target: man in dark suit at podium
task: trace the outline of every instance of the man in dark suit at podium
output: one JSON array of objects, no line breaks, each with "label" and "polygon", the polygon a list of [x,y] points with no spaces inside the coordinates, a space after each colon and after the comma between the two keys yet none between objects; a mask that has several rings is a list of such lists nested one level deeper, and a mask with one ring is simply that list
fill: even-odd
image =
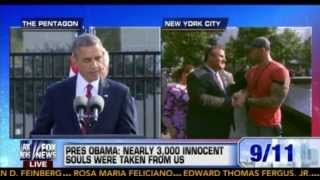
[{"label": "man in dark suit at podium", "polygon": [[[103,46],[99,38],[93,35],[87,34],[82,34],[76,38],[73,43],[71,60],[78,66],[79,73],[75,76],[54,84],[48,87],[38,119],[34,128],[31,132],[31,135],[43,135],[47,134],[64,135],[91,134],[136,134],[135,119],[135,106],[128,87],[118,82],[105,78],[108,72],[109,60],[108,53]],[[104,101],[104,107],[102,111],[99,115],[98,121],[91,127],[90,131],[78,121],[77,114],[74,110],[73,103],[76,96],[85,96],[89,98],[100,94]]]}]

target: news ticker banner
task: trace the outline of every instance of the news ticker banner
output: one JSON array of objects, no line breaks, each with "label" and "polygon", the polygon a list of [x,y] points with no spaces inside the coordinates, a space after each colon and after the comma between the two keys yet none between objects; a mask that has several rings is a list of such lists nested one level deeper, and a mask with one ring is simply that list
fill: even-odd
[{"label": "news ticker banner", "polygon": [[0,176],[66,176],[88,176],[92,177],[97,176],[237,176],[302,176],[320,176],[320,169],[312,168],[314,169],[303,169],[297,168],[293,169],[283,168],[247,168],[243,169],[237,168],[64,168],[42,169],[15,169],[11,168],[1,169],[0,167]]},{"label": "news ticker banner", "polygon": [[46,141],[26,140],[21,142],[20,149],[20,159],[24,168],[40,168],[63,167],[80,168],[91,167],[152,167],[156,168],[161,167],[238,167],[237,162],[237,147],[236,143],[225,142],[221,141],[218,143],[211,140],[211,142],[207,141],[202,143],[199,141],[167,142],[159,140],[138,140],[140,143],[132,143],[137,140],[127,140],[126,143],[109,143],[97,142],[100,140],[92,140],[96,143],[69,143],[57,144],[53,141]]},{"label": "news ticker banner", "polygon": [[230,142],[219,140],[220,141],[209,140],[201,143],[201,140],[167,142],[159,140],[148,141],[140,140],[136,143],[127,141],[123,143],[104,143],[93,139],[94,143],[88,143],[74,142],[59,144],[54,141],[32,140],[22,140],[20,146],[20,159],[24,168],[40,168],[63,167],[78,168],[95,167],[99,168],[108,167],[116,167],[120,168],[125,167],[135,168],[135,167],[158,168],[170,167],[179,168],[206,168],[217,167],[232,168],[236,167],[249,168],[272,168],[276,167],[281,168],[320,168],[320,153],[318,149],[320,146],[320,138],[243,138],[238,141]]},{"label": "news ticker banner", "polygon": [[64,145],[64,167],[83,167],[90,166],[94,167],[109,166],[120,166],[140,167],[144,166],[151,167],[205,167],[228,167],[236,165],[235,150],[234,145],[230,144],[165,144],[161,145],[157,144],[120,144],[116,145],[94,144],[81,145],[78,144]]}]

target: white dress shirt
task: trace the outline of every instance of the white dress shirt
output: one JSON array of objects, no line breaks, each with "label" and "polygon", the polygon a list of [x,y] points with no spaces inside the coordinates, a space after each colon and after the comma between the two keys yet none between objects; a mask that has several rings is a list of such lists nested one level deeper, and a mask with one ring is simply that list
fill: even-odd
[{"label": "white dress shirt", "polygon": [[91,92],[92,96],[96,96],[98,95],[99,83],[99,79],[94,81],[90,83],[86,81],[80,73],[78,73],[76,83],[76,96],[86,96],[87,89],[87,85],[90,84],[94,87],[92,88]]}]

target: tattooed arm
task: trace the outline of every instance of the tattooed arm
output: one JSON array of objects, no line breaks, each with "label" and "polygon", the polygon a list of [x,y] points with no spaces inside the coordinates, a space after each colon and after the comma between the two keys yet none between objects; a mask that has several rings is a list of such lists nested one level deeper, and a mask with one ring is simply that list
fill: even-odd
[{"label": "tattooed arm", "polygon": [[261,107],[278,107],[282,105],[286,98],[288,94],[290,82],[290,80],[291,79],[287,78],[282,82],[275,81],[272,83],[271,90],[271,95],[267,97],[259,98],[250,98],[250,96],[247,100],[247,102],[250,106]]}]

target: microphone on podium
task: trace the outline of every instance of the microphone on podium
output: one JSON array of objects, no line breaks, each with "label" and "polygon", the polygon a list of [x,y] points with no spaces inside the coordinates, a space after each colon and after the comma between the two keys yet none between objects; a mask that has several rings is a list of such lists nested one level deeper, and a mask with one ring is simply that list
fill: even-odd
[{"label": "microphone on podium", "polygon": [[77,113],[77,117],[80,122],[84,121],[85,115],[85,111],[87,107],[88,102],[88,98],[84,96],[78,96],[74,99],[73,104],[74,111]]},{"label": "microphone on podium", "polygon": [[104,99],[101,96],[97,95],[98,96],[94,96],[90,98],[88,104],[89,108],[92,113],[94,122],[97,122],[98,120],[99,113],[101,113],[104,107],[105,101],[104,103]]}]

